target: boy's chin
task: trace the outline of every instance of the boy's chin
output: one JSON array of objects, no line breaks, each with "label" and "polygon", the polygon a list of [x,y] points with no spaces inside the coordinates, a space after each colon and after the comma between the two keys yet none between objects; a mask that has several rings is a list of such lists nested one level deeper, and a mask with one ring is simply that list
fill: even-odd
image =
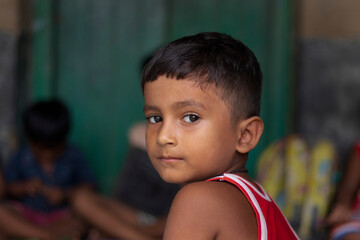
[{"label": "boy's chin", "polygon": [[181,181],[178,181],[180,180],[173,177],[171,177],[164,175],[166,176],[160,175],[163,180],[168,183],[177,184],[181,184]]},{"label": "boy's chin", "polygon": [[175,175],[167,174],[160,174],[160,176],[165,182],[173,184],[177,184],[182,185],[186,184],[186,180],[182,178],[178,177],[173,176]]},{"label": "boy's chin", "polygon": [[202,181],[201,179],[192,179],[181,177],[176,177],[172,175],[173,176],[165,175],[160,175],[163,180],[168,183],[181,185],[182,186],[193,182]]}]

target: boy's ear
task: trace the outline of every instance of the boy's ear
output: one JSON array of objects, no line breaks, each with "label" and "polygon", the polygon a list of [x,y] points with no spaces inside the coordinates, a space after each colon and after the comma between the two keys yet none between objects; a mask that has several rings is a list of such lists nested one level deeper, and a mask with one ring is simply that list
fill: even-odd
[{"label": "boy's ear", "polygon": [[258,143],[262,134],[264,127],[264,126],[263,122],[261,118],[257,116],[254,116],[247,119],[243,120],[238,123],[238,139],[236,147],[236,150],[240,153],[247,153],[255,147]]}]

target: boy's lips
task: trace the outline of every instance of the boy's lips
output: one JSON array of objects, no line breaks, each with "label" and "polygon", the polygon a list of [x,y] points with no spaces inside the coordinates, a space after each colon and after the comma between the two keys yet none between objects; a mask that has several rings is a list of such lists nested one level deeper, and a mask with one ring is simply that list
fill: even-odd
[{"label": "boy's lips", "polygon": [[170,156],[161,156],[157,158],[161,161],[168,162],[174,162],[183,160],[184,159],[180,157]]}]

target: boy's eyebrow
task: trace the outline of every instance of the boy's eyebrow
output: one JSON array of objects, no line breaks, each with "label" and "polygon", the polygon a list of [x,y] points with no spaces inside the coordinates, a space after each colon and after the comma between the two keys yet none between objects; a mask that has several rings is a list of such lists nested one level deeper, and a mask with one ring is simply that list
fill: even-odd
[{"label": "boy's eyebrow", "polygon": [[155,106],[147,105],[145,105],[143,109],[143,112],[150,111],[152,110],[155,111],[159,110],[159,108]]},{"label": "boy's eyebrow", "polygon": [[172,108],[181,108],[189,106],[193,106],[201,109],[205,109],[206,111],[207,107],[206,106],[199,102],[197,102],[193,100],[184,100],[186,101],[177,102],[172,105]]},{"label": "boy's eyebrow", "polygon": [[[206,110],[207,108],[206,106],[201,103],[197,102],[193,100],[187,100],[183,101],[177,102],[173,104],[172,104],[171,108],[175,109],[182,108],[189,106],[193,106],[197,108]],[[154,111],[158,111],[159,109],[158,107],[150,105],[145,105],[143,110],[144,112],[153,110]]]}]

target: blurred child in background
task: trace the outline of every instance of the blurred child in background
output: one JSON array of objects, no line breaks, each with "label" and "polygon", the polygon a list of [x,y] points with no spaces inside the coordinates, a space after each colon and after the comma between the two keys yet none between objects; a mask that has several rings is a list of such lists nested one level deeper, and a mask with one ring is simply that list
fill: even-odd
[{"label": "blurred child in background", "polygon": [[330,234],[330,238],[334,240],[360,240],[360,197],[359,193],[360,187],[360,142],[355,143],[345,168],[339,185],[337,190],[334,203],[327,219],[328,224],[333,227]]},{"label": "blurred child in background", "polygon": [[64,105],[59,100],[50,100],[37,102],[26,110],[23,121],[25,133],[28,140],[28,146],[21,149],[15,155],[8,163],[4,171],[5,179],[8,186],[8,193],[13,202],[11,203],[12,207],[26,219],[32,223],[49,230],[53,233],[57,233],[64,235],[78,233],[81,223],[74,216],[68,205],[74,191],[81,188],[85,188],[90,189],[95,187],[95,179],[93,174],[83,156],[77,149],[67,144],[66,140],[70,127],[70,119],[68,111]]}]

